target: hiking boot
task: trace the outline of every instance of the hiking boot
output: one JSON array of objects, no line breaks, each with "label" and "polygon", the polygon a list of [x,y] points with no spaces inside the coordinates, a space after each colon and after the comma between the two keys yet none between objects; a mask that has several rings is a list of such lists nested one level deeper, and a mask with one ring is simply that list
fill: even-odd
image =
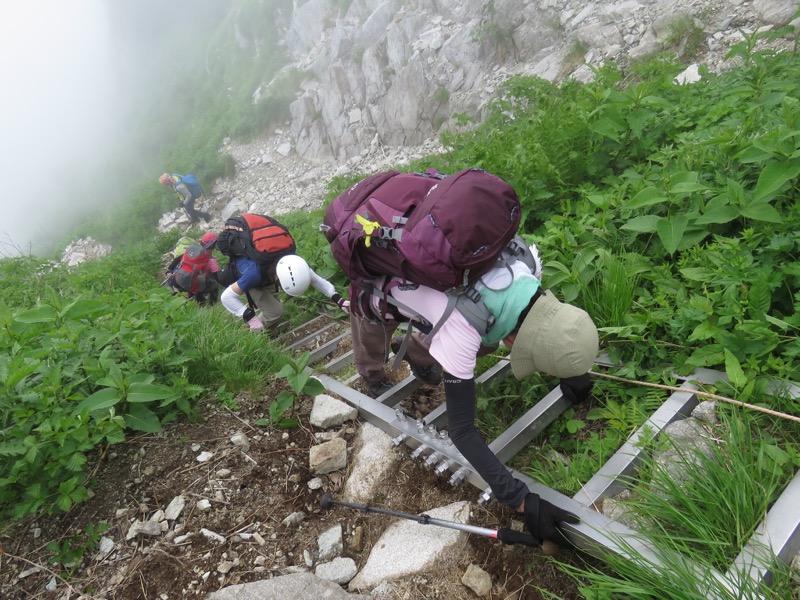
[{"label": "hiking boot", "polygon": [[393,387],[386,379],[382,379],[381,381],[373,383],[367,381],[367,392],[370,397],[376,398],[382,395],[387,391]]},{"label": "hiking boot", "polygon": [[[442,369],[436,364],[427,367],[419,365],[411,360],[406,352],[402,359],[407,362],[413,375],[419,380],[428,385],[436,386],[442,381]],[[391,341],[390,346],[393,352],[397,354],[402,346],[403,338],[395,337]]]}]

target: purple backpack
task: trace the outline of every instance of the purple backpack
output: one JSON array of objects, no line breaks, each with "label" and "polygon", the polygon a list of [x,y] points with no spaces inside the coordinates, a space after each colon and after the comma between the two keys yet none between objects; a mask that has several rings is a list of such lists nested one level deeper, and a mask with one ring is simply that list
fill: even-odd
[{"label": "purple backpack", "polygon": [[327,208],[321,228],[330,244],[334,257],[351,280],[350,296],[354,308],[361,314],[373,316],[364,302],[355,301],[372,280],[384,275],[395,276],[406,282],[423,285],[442,291],[465,290],[494,265],[498,257],[517,231],[521,217],[520,203],[513,187],[498,177],[478,169],[467,169],[446,177],[431,168],[426,174],[391,171],[373,175],[357,183],[334,199]]}]

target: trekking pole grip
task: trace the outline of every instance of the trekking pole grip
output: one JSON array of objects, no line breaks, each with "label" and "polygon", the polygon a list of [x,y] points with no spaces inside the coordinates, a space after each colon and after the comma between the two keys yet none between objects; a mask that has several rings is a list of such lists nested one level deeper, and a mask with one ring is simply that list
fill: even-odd
[{"label": "trekking pole grip", "polygon": [[541,547],[541,543],[537,539],[530,535],[522,532],[518,532],[508,528],[501,528],[497,530],[497,539],[506,544],[512,545],[515,544],[520,544],[533,547]]}]

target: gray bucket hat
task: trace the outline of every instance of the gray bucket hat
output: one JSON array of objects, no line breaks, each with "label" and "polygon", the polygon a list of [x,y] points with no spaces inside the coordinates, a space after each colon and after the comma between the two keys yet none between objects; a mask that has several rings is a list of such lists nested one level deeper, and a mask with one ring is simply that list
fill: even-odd
[{"label": "gray bucket hat", "polygon": [[559,301],[550,290],[546,290],[534,303],[516,336],[510,355],[511,370],[517,379],[521,379],[536,371],[560,378],[574,377],[589,371],[597,355],[599,347],[599,339],[596,327],[588,313],[579,308]]}]

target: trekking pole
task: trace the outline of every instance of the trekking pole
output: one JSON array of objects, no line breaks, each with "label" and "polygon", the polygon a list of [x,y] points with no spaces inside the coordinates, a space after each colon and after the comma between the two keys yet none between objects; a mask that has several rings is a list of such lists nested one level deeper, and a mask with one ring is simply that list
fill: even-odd
[{"label": "trekking pole", "polygon": [[326,509],[336,505],[342,506],[363,512],[371,512],[415,521],[424,525],[434,525],[492,538],[497,539],[506,544],[521,544],[533,547],[542,547],[538,540],[532,536],[506,528],[501,528],[496,530],[477,526],[433,518],[427,515],[414,515],[362,504],[352,503],[334,500],[330,493],[325,493],[320,500],[322,508]]},{"label": "trekking pole", "polygon": [[328,305],[336,308],[340,308],[337,304],[331,301],[324,300],[316,298],[310,297],[304,297],[305,299],[325,305]]}]

